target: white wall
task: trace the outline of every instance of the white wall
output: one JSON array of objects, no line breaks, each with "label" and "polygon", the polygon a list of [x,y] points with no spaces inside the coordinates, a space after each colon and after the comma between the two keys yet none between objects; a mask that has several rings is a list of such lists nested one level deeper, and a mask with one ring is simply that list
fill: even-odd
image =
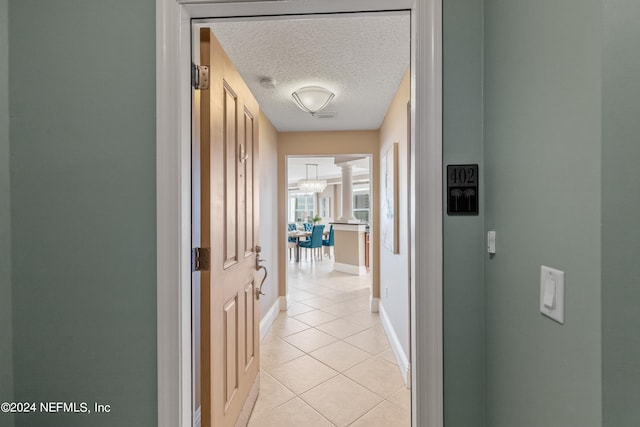
[{"label": "white wall", "polygon": [[[399,224],[399,254],[394,254],[380,244],[380,298],[381,312],[385,313],[393,330],[391,335],[395,334],[406,359],[408,360],[410,339],[409,331],[410,311],[408,272],[409,265],[408,220],[408,174],[407,131],[408,127],[407,116],[407,104],[410,98],[410,84],[409,73],[407,71],[390,106],[379,132],[380,136],[380,151],[381,157],[396,141],[399,146],[398,170]],[[381,209],[381,198],[379,196],[378,209]],[[385,188],[381,180],[380,188]]]},{"label": "white wall", "polygon": [[266,294],[260,298],[261,318],[267,315],[268,311],[275,303],[278,297],[278,287],[277,283],[278,273],[278,240],[277,231],[278,227],[277,220],[278,183],[277,164],[277,132],[266,116],[261,111],[259,121],[259,170],[260,188],[259,201],[260,211],[259,218],[260,224],[259,243],[262,248],[261,258],[266,260],[264,264],[269,272],[262,291]]}]

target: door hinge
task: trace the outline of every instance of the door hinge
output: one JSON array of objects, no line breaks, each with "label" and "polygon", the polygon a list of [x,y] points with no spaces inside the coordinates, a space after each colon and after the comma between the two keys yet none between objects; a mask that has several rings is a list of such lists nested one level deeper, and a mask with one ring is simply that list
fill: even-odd
[{"label": "door hinge", "polygon": [[192,271],[208,271],[210,263],[210,253],[208,248],[193,248],[191,258]]},{"label": "door hinge", "polygon": [[193,88],[200,90],[209,89],[209,67],[207,66],[197,65],[192,63],[191,81]]}]

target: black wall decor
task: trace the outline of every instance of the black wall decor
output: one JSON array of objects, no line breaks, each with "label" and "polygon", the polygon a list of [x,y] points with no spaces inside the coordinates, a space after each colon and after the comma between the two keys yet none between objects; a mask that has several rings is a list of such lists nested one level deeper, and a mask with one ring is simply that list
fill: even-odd
[{"label": "black wall decor", "polygon": [[464,165],[447,165],[447,214],[451,216],[456,215],[478,215],[479,195],[478,189],[479,177],[477,164],[468,164]]}]

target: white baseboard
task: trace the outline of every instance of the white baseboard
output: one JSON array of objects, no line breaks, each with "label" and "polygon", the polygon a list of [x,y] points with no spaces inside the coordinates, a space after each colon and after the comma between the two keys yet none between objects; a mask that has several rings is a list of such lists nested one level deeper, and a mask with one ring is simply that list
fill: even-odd
[{"label": "white baseboard", "polygon": [[409,360],[401,345],[397,335],[384,309],[383,304],[379,304],[379,314],[382,324],[389,339],[391,347],[401,372],[404,381],[407,388],[410,388],[411,384],[411,369]]},{"label": "white baseboard", "polygon": [[355,275],[366,275],[367,271],[366,266],[362,265],[362,266],[347,264],[336,262],[334,262],[334,270],[337,271]]},{"label": "white baseboard", "polygon": [[370,302],[370,310],[372,313],[376,313],[379,312],[380,303],[380,299],[378,298],[371,297]]},{"label": "white baseboard", "polygon": [[280,311],[287,311],[288,307],[288,301],[286,296],[281,296],[278,298]]},{"label": "white baseboard", "polygon": [[263,317],[260,323],[260,340],[262,341],[268,332],[279,313],[281,309],[281,303],[280,296],[274,303]]}]

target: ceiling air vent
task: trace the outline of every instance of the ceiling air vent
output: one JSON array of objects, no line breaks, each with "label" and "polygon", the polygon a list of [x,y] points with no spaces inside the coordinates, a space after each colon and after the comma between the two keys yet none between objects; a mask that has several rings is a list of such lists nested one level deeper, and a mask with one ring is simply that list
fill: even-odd
[{"label": "ceiling air vent", "polygon": [[336,112],[319,112],[315,114],[315,117],[323,119],[327,119],[334,118],[336,114]]}]

